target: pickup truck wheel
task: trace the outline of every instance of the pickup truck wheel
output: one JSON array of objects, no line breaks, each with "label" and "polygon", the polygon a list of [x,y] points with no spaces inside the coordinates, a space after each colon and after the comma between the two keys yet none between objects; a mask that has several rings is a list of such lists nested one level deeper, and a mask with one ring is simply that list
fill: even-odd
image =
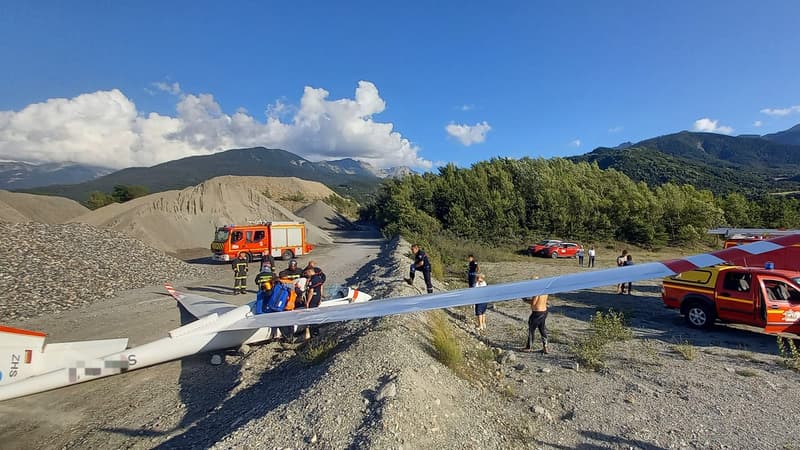
[{"label": "pickup truck wheel", "polygon": [[685,319],[690,327],[702,329],[707,329],[711,327],[715,320],[715,314],[713,310],[710,306],[700,302],[694,302],[686,309]]},{"label": "pickup truck wheel", "polygon": [[553,259],[557,259],[558,258],[558,254],[557,251],[555,251],[551,254],[551,258]]},{"label": "pickup truck wheel", "polygon": [[281,256],[282,260],[289,260],[293,258],[294,256],[291,250],[285,250],[282,254]]}]

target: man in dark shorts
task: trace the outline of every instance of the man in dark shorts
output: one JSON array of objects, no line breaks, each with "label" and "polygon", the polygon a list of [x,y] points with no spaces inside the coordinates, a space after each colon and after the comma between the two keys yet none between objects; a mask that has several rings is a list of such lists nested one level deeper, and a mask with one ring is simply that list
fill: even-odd
[{"label": "man in dark shorts", "polygon": [[[528,336],[526,345],[522,350],[528,352],[532,351],[535,331],[538,329],[541,336],[543,347],[542,353],[548,354],[548,335],[546,325],[546,319],[548,314],[547,309],[547,305],[548,295],[540,295],[527,299],[531,307],[531,314],[528,321]],[[533,278],[538,280],[538,277]]]},{"label": "man in dark shorts", "polygon": [[431,276],[431,264],[427,255],[419,246],[418,244],[414,244],[410,247],[414,256],[414,263],[411,264],[409,277],[404,279],[409,285],[413,285],[416,271],[422,271],[427,289],[427,293],[433,293],[433,288]]}]

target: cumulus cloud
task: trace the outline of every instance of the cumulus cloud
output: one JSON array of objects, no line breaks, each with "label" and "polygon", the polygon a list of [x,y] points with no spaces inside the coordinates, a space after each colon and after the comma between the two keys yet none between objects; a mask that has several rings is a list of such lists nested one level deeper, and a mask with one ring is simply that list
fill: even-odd
[{"label": "cumulus cloud", "polygon": [[451,136],[459,140],[463,145],[468,146],[478,143],[484,142],[486,138],[486,134],[491,130],[491,127],[485,120],[472,126],[461,124],[450,123],[445,128],[446,132]]},{"label": "cumulus cloud", "polygon": [[694,122],[693,130],[700,132],[706,132],[724,134],[730,134],[734,131],[732,127],[723,125],[719,125],[718,120],[713,120],[709,118],[701,118]]},{"label": "cumulus cloud", "polygon": [[360,81],[353,98],[330,100],[328,91],[318,88],[306,87],[298,105],[294,106],[278,101],[267,107],[267,121],[259,121],[241,108],[232,114],[226,113],[211,94],[184,94],[177,83],[153,84],[157,88],[178,96],[175,116],[139,112],[133,102],[117,89],[84,94],[68,99],[60,98],[29,105],[19,111],[0,111],[0,158],[37,162],[53,162],[70,161],[120,168],[132,166],[147,166],[188,156],[208,154],[232,148],[261,146],[284,149],[312,160],[351,157],[361,159],[379,167],[406,165],[419,168],[430,168],[432,164],[418,155],[420,149],[394,129],[393,124],[375,121],[373,117],[385,110],[386,105],[373,82]]},{"label": "cumulus cloud", "polygon": [[800,112],[800,105],[791,106],[786,108],[763,108],[760,112],[767,115],[772,116],[780,117],[790,115],[788,114],[796,113]]},{"label": "cumulus cloud", "polygon": [[759,120],[757,120],[753,122],[753,126],[756,127],[761,127],[763,124],[763,122]]},{"label": "cumulus cloud", "polygon": [[579,139],[575,139],[570,142],[570,145],[577,148],[581,146],[581,140]]}]

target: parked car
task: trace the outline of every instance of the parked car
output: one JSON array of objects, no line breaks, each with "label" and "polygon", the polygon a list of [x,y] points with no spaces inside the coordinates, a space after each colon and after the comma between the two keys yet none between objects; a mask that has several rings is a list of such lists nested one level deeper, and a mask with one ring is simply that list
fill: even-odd
[{"label": "parked car", "polygon": [[581,248],[580,244],[567,242],[562,242],[562,243],[548,247],[547,247],[540,252],[541,256],[549,257],[554,259],[559,258],[566,258],[568,257],[572,258],[576,257],[578,252]]},{"label": "parked car", "polygon": [[540,253],[547,248],[556,245],[563,243],[561,240],[553,239],[547,239],[538,242],[535,244],[531,245],[528,249],[530,256],[534,256],[538,255],[541,256],[545,256]]}]

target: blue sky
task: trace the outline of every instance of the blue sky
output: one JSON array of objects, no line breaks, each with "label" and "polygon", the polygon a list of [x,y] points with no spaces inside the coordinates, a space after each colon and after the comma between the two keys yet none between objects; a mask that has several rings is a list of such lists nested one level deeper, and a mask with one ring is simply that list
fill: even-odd
[{"label": "blue sky", "polygon": [[405,164],[424,169],[451,161],[463,166],[495,156],[563,156],[682,130],[703,130],[734,134],[775,132],[800,123],[800,36],[797,32],[800,3],[791,1],[645,2],[506,2],[324,2],[3,2],[0,12],[0,159],[91,162],[115,167],[149,165],[187,155],[253,145],[278,146],[315,160],[354,156],[382,166]]}]

